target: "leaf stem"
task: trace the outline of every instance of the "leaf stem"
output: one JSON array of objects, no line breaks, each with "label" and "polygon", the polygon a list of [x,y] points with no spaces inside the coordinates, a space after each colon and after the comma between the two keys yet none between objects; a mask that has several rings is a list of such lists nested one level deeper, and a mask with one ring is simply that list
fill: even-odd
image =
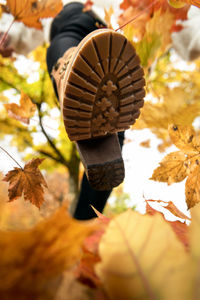
[{"label": "leaf stem", "polygon": [[145,11],[149,9],[160,0],[156,0],[154,1],[149,5],[145,8],[144,9],[143,11],[139,13],[135,16],[132,18],[127,22],[115,30],[116,32],[124,27],[138,18],[143,15]]},{"label": "leaf stem", "polygon": [[2,47],[4,42],[7,37],[10,30],[15,21],[15,18],[14,18],[8,28],[6,32],[5,31],[0,41],[0,47]]},{"label": "leaf stem", "polygon": [[0,146],[0,147],[12,160],[23,170],[22,166],[14,159],[15,158],[11,156],[4,148]]}]

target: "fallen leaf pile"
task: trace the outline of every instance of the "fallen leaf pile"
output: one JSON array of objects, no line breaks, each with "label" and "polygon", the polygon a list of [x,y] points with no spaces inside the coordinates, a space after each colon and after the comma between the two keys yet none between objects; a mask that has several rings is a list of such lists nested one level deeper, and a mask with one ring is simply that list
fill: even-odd
[{"label": "fallen leaf pile", "polygon": [[[143,215],[129,209],[125,212],[111,219],[99,215],[98,219],[91,221],[75,221],[68,214],[65,207],[59,208],[53,215],[29,230],[8,232],[0,231],[0,274],[1,278],[0,287],[0,299],[26,299],[83,300],[138,299],[180,299],[187,300],[198,299],[200,295],[198,284],[199,273],[198,264],[200,257],[198,238],[200,231],[200,204],[191,209],[191,222],[189,226],[179,221],[173,222],[166,221],[161,213],[151,208],[147,200],[147,213]],[[183,228],[178,227],[178,223],[182,224]],[[172,210],[178,210],[174,205]]]}]

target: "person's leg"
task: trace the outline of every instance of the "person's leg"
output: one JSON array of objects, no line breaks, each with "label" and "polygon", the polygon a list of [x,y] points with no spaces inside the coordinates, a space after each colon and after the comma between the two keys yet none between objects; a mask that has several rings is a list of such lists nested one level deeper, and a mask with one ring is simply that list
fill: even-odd
[{"label": "person's leg", "polygon": [[[99,212],[103,212],[103,210],[110,195],[112,191],[113,190],[103,191],[98,191],[92,188],[88,181],[86,174],[84,173],[81,185],[80,193],[74,213],[74,217],[77,219],[82,220],[94,218],[96,217],[96,214],[92,208],[91,205],[96,208]],[[118,132],[118,137],[121,149],[122,149],[124,141],[124,132]]]},{"label": "person's leg", "polygon": [[[139,60],[132,45],[121,35],[117,34],[110,30],[101,30],[87,39],[80,51],[80,45],[72,59],[75,64],[69,63],[67,50],[71,51],[72,47],[76,47],[89,33],[98,29],[100,23],[102,27],[106,25],[91,12],[83,13],[83,5],[80,3],[71,3],[64,7],[61,13],[54,19],[51,30],[51,44],[47,53],[47,62],[49,73],[53,74],[52,78],[55,90],[60,99],[64,97],[64,105],[63,112],[65,121],[66,118],[76,124],[72,126],[73,131],[67,130],[69,123],[65,124],[69,138],[78,127],[85,132],[85,123],[89,124],[92,138],[96,134],[102,138],[99,139],[83,140],[79,142],[80,135],[76,136],[75,140],[83,162],[87,165],[89,160],[90,165],[87,169],[87,176],[90,175],[90,184],[95,179],[94,190],[90,185],[85,174],[83,177],[79,199],[74,216],[79,219],[88,219],[96,216],[91,212],[90,203],[101,212],[109,196],[113,186],[118,185],[123,179],[123,159],[122,161],[119,145],[113,133],[123,128],[128,128],[138,116],[140,107],[143,105],[144,89],[143,71],[139,65]],[[84,119],[93,95],[97,98],[93,104],[93,115],[88,123]],[[81,117],[74,119],[72,113],[84,114],[83,120]],[[94,90],[95,86],[99,86],[102,91],[94,93],[90,89]],[[103,126],[99,125],[100,117],[99,112],[103,118]],[[84,106],[84,109],[73,109],[78,105]],[[71,76],[66,83],[64,78],[68,74]],[[121,146],[123,142],[123,133],[120,133],[121,139]],[[96,191],[96,186],[100,187],[103,191]],[[63,92],[63,85],[60,89],[61,80],[64,85],[64,95]],[[99,106],[105,102],[105,107]],[[105,134],[110,131],[111,135]],[[119,129],[115,127],[118,123]],[[102,159],[106,162],[102,164]],[[116,84],[113,84],[113,79]],[[74,82],[74,75],[76,79]]]}]

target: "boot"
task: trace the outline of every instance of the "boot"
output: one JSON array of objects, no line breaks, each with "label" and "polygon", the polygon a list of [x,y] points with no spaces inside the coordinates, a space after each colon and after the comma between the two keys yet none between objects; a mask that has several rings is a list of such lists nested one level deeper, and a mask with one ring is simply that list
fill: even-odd
[{"label": "boot", "polygon": [[143,106],[145,93],[144,87],[145,81],[143,77],[144,73],[140,65],[139,57],[136,55],[134,47],[123,35],[107,28],[96,30],[89,34],[80,42],[78,46],[68,49],[63,56],[58,61],[54,67],[52,73],[56,83],[59,97],[61,104],[66,131],[71,141],[75,141],[89,181],[93,188],[99,190],[109,190],[118,185],[124,180],[124,166],[118,139],[116,133],[128,129],[135,121],[139,116],[141,107]]}]

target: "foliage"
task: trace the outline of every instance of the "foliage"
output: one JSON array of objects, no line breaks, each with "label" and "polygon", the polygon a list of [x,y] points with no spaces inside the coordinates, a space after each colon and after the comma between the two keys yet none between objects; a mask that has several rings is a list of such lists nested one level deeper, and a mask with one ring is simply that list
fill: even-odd
[{"label": "foliage", "polygon": [[[199,99],[200,89],[199,60],[193,62],[194,69],[181,70],[174,65],[173,58],[174,53],[171,49],[171,33],[183,29],[176,21],[185,20],[190,3],[199,6],[199,1],[179,0],[164,0],[152,1],[124,0],[120,6],[123,12],[118,21],[124,33],[135,47],[145,71],[148,98],[139,119],[133,127],[138,130],[148,128],[163,142],[158,149],[163,150],[172,143],[180,150],[168,154],[154,172],[151,179],[169,183],[180,182],[186,178],[186,200],[191,212],[191,219],[179,210],[172,202],[155,201],[180,220],[173,222],[167,221],[164,215],[151,207],[155,200],[146,200],[146,215],[127,208],[127,197],[120,191],[114,207],[108,208],[108,218],[96,211],[98,218],[87,222],[73,220],[67,212],[71,192],[78,194],[79,160],[75,145],[70,142],[60,121],[55,129],[48,125],[55,111],[60,119],[59,106],[47,70],[45,61],[47,45],[40,46],[29,55],[29,59],[40,63],[37,71],[38,79],[31,84],[27,75],[22,73],[15,67],[16,57],[3,51],[6,47],[0,49],[2,54],[9,57],[0,57],[0,112],[1,140],[7,135],[11,135],[11,145],[15,145],[22,154],[24,159],[32,159],[22,168],[16,168],[8,173],[0,184],[0,277],[0,298],[4,300],[16,299],[69,300],[148,299],[196,299],[200,298],[199,281],[199,268],[200,250],[198,240],[200,232],[200,206],[199,161],[200,135],[191,126],[200,113]],[[10,10],[15,20],[36,28],[41,28],[40,18],[54,16],[61,8],[61,2],[49,0],[35,1],[27,0],[23,3],[17,0],[7,0],[7,6],[1,6],[2,10]],[[51,175],[45,174],[49,188],[42,191],[47,185],[38,167],[44,158],[34,158],[38,154],[46,159],[42,164],[47,171],[54,171]],[[114,9],[111,7],[105,14],[110,27]],[[87,0],[84,9],[89,10],[94,2]],[[21,105],[14,103],[13,98],[17,95]],[[134,22],[122,26],[134,17]],[[143,145],[149,147],[150,139]],[[63,171],[57,175],[55,169]]]},{"label": "foliage", "polygon": [[14,17],[14,20],[22,22],[27,26],[32,27],[39,29],[43,29],[40,20],[41,18],[54,17],[57,15],[62,8],[62,2],[59,0],[55,1],[53,0],[49,0],[33,1],[27,0],[22,2],[19,0],[7,0],[7,6],[10,12]]},{"label": "foliage", "polygon": [[160,165],[154,172],[151,179],[171,184],[175,182],[179,182],[183,180],[188,176],[185,186],[186,201],[189,209],[200,202],[200,184],[199,175],[200,167],[199,169],[200,159],[200,134],[195,132],[193,128],[188,126],[183,126],[171,125],[169,128],[169,132],[171,140],[180,151],[173,152],[164,157]]},{"label": "foliage", "polygon": [[37,158],[32,160],[28,163],[27,163],[23,169],[19,168],[15,168],[14,170],[10,171],[6,175],[3,180],[9,182],[9,200],[12,201],[16,199],[24,194],[24,199],[29,201],[33,204],[40,208],[40,207],[44,200],[43,193],[44,193],[42,185],[43,186],[47,188],[47,185],[43,176],[38,168],[38,165],[44,160],[42,159]]}]

